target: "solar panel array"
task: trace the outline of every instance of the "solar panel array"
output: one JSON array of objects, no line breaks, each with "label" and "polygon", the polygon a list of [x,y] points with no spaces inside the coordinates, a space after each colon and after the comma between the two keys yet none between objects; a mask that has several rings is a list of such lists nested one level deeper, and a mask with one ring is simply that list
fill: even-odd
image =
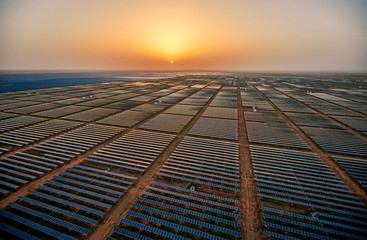
[{"label": "solar panel array", "polygon": [[334,116],[333,116],[333,118],[353,128],[358,131],[360,131],[367,135],[367,118],[355,117]]},{"label": "solar panel array", "polygon": [[340,97],[332,95],[327,93],[322,93],[319,92],[315,93],[311,93],[311,95],[315,96],[322,99],[335,103],[344,107],[346,107],[355,111],[360,112],[364,114],[367,114],[367,108],[366,104],[361,103],[353,101],[350,100],[345,98],[345,95],[339,95]]},{"label": "solar panel array", "polygon": [[245,116],[247,132],[249,141],[253,143],[258,143],[290,147],[309,149],[309,147],[306,143],[290,126],[278,113],[274,112],[248,112],[244,111]]},{"label": "solar panel array", "polygon": [[209,106],[214,107],[236,108],[235,109],[237,108],[237,88],[235,87],[223,87],[216,96]]},{"label": "solar panel array", "polygon": [[62,104],[50,103],[42,103],[40,104],[34,105],[18,108],[7,110],[9,112],[23,114],[27,114],[36,112],[43,111],[56,108],[63,106]]},{"label": "solar panel array", "polygon": [[13,130],[14,129],[25,126],[41,122],[46,120],[48,119],[43,118],[28,116],[20,116],[16,117],[10,118],[0,121],[0,132],[5,131]]},{"label": "solar panel array", "polygon": [[[357,83],[341,83],[330,78],[326,81],[312,77],[212,74],[183,76],[172,79],[129,82],[113,82],[0,93],[0,156],[0,197],[5,202],[20,194],[16,201],[11,200],[0,212],[0,237],[6,239],[85,239],[110,235],[107,239],[239,239],[245,238],[247,224],[253,216],[242,217],[246,202],[240,202],[246,192],[240,171],[239,152],[246,144],[238,145],[239,134],[245,129],[239,128],[238,119],[244,110],[246,131],[250,142],[252,167],[254,171],[256,189],[252,193],[258,196],[260,212],[252,224],[264,233],[266,239],[366,239],[367,218],[366,205],[345,185],[343,181],[358,181],[359,192],[366,189],[366,138],[361,134],[366,134],[367,92],[364,88],[357,88]],[[303,131],[302,135],[310,138],[337,162],[337,167],[347,172],[342,182],[326,164],[322,161],[289,124],[289,119]],[[112,214],[124,214],[120,221],[110,222]],[[104,219],[109,228],[98,228]],[[127,209],[121,204],[126,202],[132,206]],[[264,239],[257,231],[254,238]],[[123,134],[118,139],[110,140],[117,134]],[[43,182],[36,187],[33,180]],[[202,116],[194,117],[204,108]],[[238,109],[239,99],[244,108]],[[114,212],[123,207],[123,213]],[[39,179],[47,173],[45,181]],[[283,118],[279,110],[288,117]],[[83,156],[89,150],[91,154]],[[133,193],[141,193],[138,197]]]},{"label": "solar panel array", "polygon": [[169,114],[160,114],[142,125],[138,128],[145,129],[156,130],[175,133],[179,133],[187,124],[192,118],[192,116],[183,115]]},{"label": "solar panel array", "polygon": [[241,88],[241,93],[242,103],[243,107],[247,108],[251,108],[255,107],[260,110],[274,110],[273,108],[266,100],[257,90],[253,88],[248,87],[246,88]]},{"label": "solar panel array", "polygon": [[345,130],[330,129],[324,128],[305,127],[301,126],[301,129],[307,134],[323,149],[328,152],[330,152],[367,157],[367,141],[363,138]]},{"label": "solar panel array", "polygon": [[345,170],[360,182],[360,184],[367,188],[367,160],[365,159],[356,158],[343,156],[339,156],[333,155],[332,158],[338,162]]},{"label": "solar panel array", "polygon": [[268,87],[258,87],[265,96],[278,107],[281,111],[288,112],[312,113],[314,112],[313,110],[297,101],[289,97],[284,94],[273,89]]},{"label": "solar panel array", "polygon": [[[40,185],[36,191],[30,191],[26,197],[20,197],[17,203],[10,203],[7,208],[10,213],[17,215],[14,217],[23,217],[27,219],[33,219],[35,216],[43,219],[36,221],[41,227],[46,226],[52,230],[41,233],[38,228],[32,225],[29,231],[32,236],[41,236],[45,237],[44,233],[48,235],[55,236],[59,232],[64,233],[69,237],[73,237],[80,238],[89,232],[104,216],[106,211],[110,210],[134,183],[138,175],[153,162],[173,139],[173,135],[135,130],[109,144],[95,153],[87,157],[81,164],[77,164],[56,176],[51,180],[46,180],[45,185]],[[19,231],[24,229],[19,229],[14,225],[9,223],[9,225]],[[69,224],[69,219],[73,219],[71,224]],[[56,234],[50,232],[56,230]],[[102,129],[107,127],[100,126]],[[19,211],[23,211],[21,215]],[[49,225],[50,220],[52,224]]]},{"label": "solar panel array", "polygon": [[315,114],[311,114],[293,113],[285,113],[296,125],[301,126],[306,126],[324,128],[328,128],[341,129],[341,127],[334,122],[319,115]]},{"label": "solar panel array", "polygon": [[113,114],[119,112],[119,110],[106,108],[95,108],[91,109],[63,117],[63,119],[73,120],[89,122],[95,121],[97,120]]},{"label": "solar panel array", "polygon": [[73,122],[62,120],[50,120],[36,124],[8,132],[0,134],[0,146],[5,149],[4,152],[5,152],[34,143],[41,140],[55,135],[71,129],[81,125],[80,123]]},{"label": "solar panel array", "polygon": [[234,140],[238,140],[238,124],[237,120],[228,119],[214,118],[200,117],[191,130],[190,130],[189,134],[192,135],[210,137],[214,138],[218,138]]},{"label": "solar panel array", "polygon": [[156,180],[151,182],[138,200],[128,212],[126,218],[122,219],[120,225],[113,230],[112,239],[123,239],[127,238],[146,239],[154,238],[187,239],[199,238],[214,239],[241,239],[240,230],[239,199],[239,177],[238,144],[191,137],[185,137],[156,176]]},{"label": "solar panel array", "polygon": [[337,115],[348,116],[361,116],[361,114],[355,112],[327,101],[319,99],[311,95],[308,95],[302,92],[292,91],[287,91],[286,93],[297,100],[325,114]]},{"label": "solar panel array", "polygon": [[278,148],[251,146],[251,156],[255,177],[255,181],[260,199],[260,203],[262,211],[263,225],[266,231],[265,234],[274,237],[280,234],[277,238],[284,239],[280,236],[287,236],[299,239],[307,238],[324,239],[363,239],[366,232],[367,220],[367,209],[364,203],[359,200],[357,196],[344,185],[318,156],[313,153],[278,149]]},{"label": "solar panel array", "polygon": [[127,173],[140,174],[144,172],[145,170],[159,155],[174,138],[174,135],[152,132],[148,132],[135,130],[120,138],[111,143],[97,152],[89,156],[84,160],[96,166],[105,167],[117,167],[123,169]]},{"label": "solar panel array", "polygon": [[[0,190],[3,196],[11,191],[15,190],[32,180],[40,177],[69,161],[69,160],[78,156],[104,141],[112,137],[123,130],[121,129],[112,127],[92,125],[82,127],[46,141],[24,152],[17,152],[6,157],[3,157],[0,163]],[[54,122],[58,120],[50,120]]]},{"label": "solar panel array", "polygon": [[226,119],[237,119],[237,110],[232,108],[214,107],[208,107],[201,116],[206,117],[217,118]]},{"label": "solar panel array", "polygon": [[124,129],[108,126],[104,126],[93,124],[91,124],[66,133],[37,145],[31,148],[32,152],[36,152],[37,155],[41,155],[47,154],[48,157],[53,157],[56,159],[67,161],[78,156],[97,145],[102,143],[122,131]]}]

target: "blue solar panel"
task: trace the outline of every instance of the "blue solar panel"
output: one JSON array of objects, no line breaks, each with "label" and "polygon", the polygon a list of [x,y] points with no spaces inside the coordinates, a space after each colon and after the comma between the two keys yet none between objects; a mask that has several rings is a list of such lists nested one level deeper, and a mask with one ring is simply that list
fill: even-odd
[{"label": "blue solar panel", "polygon": [[66,200],[57,198],[46,194],[31,190],[31,191],[28,192],[39,197],[60,203],[64,205],[68,206],[85,211],[99,216],[104,216],[105,213],[101,211],[91,208]]},{"label": "blue solar panel", "polygon": [[162,236],[167,237],[171,239],[180,240],[188,240],[188,239],[177,235],[172,233],[161,230],[139,223],[126,219],[122,218],[120,222],[126,224],[142,229],[153,233]]},{"label": "blue solar panel", "polygon": [[324,194],[317,194],[304,191],[304,188],[303,191],[294,190],[289,188],[277,187],[272,185],[272,186],[261,184],[256,183],[257,186],[261,185],[261,187],[262,188],[258,188],[260,192],[266,192],[267,190],[263,188],[262,187],[271,188],[269,189],[274,189],[282,191],[294,193],[307,196],[308,197],[312,197],[321,198],[327,200],[333,200],[335,201],[348,203],[358,205],[363,206],[365,205],[361,202],[357,201],[353,201],[340,198],[331,197]]},{"label": "blue solar panel", "polygon": [[39,240],[39,238],[37,238],[31,235],[13,227],[1,222],[0,223],[0,229],[13,235],[19,238],[27,240]]},{"label": "blue solar panel", "polygon": [[[294,176],[285,176],[281,174],[277,174],[277,178],[283,180],[284,178],[285,177],[291,179],[295,179],[293,180],[288,180],[290,181],[294,181],[298,183],[311,183],[315,185],[316,186],[320,185],[327,186],[331,186],[339,188],[347,188],[341,182],[339,183],[334,184],[326,181],[328,181],[328,179],[323,179],[321,183],[320,180],[318,180],[306,179]],[[258,171],[256,171],[255,174],[256,177],[260,176],[265,178],[269,176],[267,175],[275,175],[271,173],[262,173]]]},{"label": "blue solar panel", "polygon": [[176,175],[167,174],[158,172],[157,175],[164,176],[164,177],[168,177],[182,180],[196,183],[210,186],[215,187],[220,189],[224,189],[238,192],[240,191],[239,189],[225,186],[201,181],[187,178],[175,176]]},{"label": "blue solar panel", "polygon": [[137,217],[143,219],[160,224],[166,226],[170,227],[177,230],[186,232],[199,236],[210,239],[215,239],[224,240],[226,239],[217,236],[200,231],[193,229],[185,227],[184,226],[173,223],[160,219],[156,218],[146,215],[129,210],[127,213],[129,215]]},{"label": "blue solar panel", "polygon": [[221,200],[238,204],[240,204],[240,201],[215,195],[202,192],[196,191],[194,191],[187,189],[175,186],[166,184],[153,181],[151,181],[151,184],[153,184],[165,187],[182,191],[190,193],[193,193],[197,195],[200,195],[209,197]]},{"label": "blue solar panel", "polygon": [[265,227],[269,227],[284,231],[286,232],[298,234],[304,236],[305,236],[316,239],[326,240],[330,240],[330,238],[326,236],[318,234],[312,233],[294,228],[272,223],[263,221],[263,224]]},{"label": "blue solar panel", "polygon": [[266,168],[268,166],[277,166],[281,169],[287,170],[288,169],[297,170],[300,172],[309,172],[310,174],[314,173],[315,174],[320,173],[324,174],[328,174],[330,170],[329,170],[325,168],[311,169],[306,168],[308,167],[301,167],[305,165],[303,165],[297,166],[299,165],[293,166],[295,165],[289,164],[279,163],[271,161],[265,161],[261,158],[257,159],[252,155],[253,163],[256,166],[262,166]]},{"label": "blue solar panel", "polygon": [[[300,191],[298,190],[294,190],[291,188],[297,188],[301,190],[302,191],[309,191],[321,193],[326,194],[331,194],[334,196],[338,196],[344,198],[355,199],[359,199],[357,196],[353,195],[341,194],[343,193],[330,192],[323,190],[311,188],[296,186],[293,187],[293,185],[285,184],[279,184],[284,187],[277,187],[275,182],[258,179],[257,178],[258,183],[257,181],[256,186],[265,187],[275,189],[279,189],[279,190],[283,189],[287,189],[289,191]],[[258,182],[267,182],[274,183],[270,185],[261,183]]]},{"label": "blue solar panel", "polygon": [[[329,186],[325,186],[313,184],[310,184],[302,182],[298,182],[291,180],[283,179],[285,178],[280,179],[275,177],[265,176],[261,176],[262,178],[266,178],[264,179],[256,178],[256,181],[260,181],[260,180],[264,181],[266,179],[270,179],[275,181],[279,181],[278,183],[276,182],[272,182],[278,184],[282,185],[286,184],[284,182],[290,183],[292,184],[287,186],[292,186],[296,188],[297,186],[298,185],[303,186],[301,187],[306,186],[317,189],[317,188],[324,189],[329,191],[331,190],[336,191],[349,193],[353,194],[354,193],[346,189],[334,188]],[[256,174],[255,175],[256,177]]]},{"label": "blue solar panel", "polygon": [[[166,163],[166,164],[169,163],[176,166],[186,167],[188,166],[191,168],[195,169],[200,170],[202,166],[202,162],[191,159],[187,159],[186,161],[178,158],[174,156],[172,156]],[[205,165],[205,171],[212,171],[216,172],[220,171],[219,173],[224,175],[238,177],[239,171],[237,170],[233,170],[225,167],[221,168],[219,167],[213,166],[214,164],[206,162]],[[216,164],[214,165],[218,165],[220,164]],[[217,171],[214,170],[219,170]]]},{"label": "blue solar panel", "polygon": [[[215,160],[206,158],[206,163],[208,166],[209,164],[211,168],[219,169],[222,165],[223,166],[225,167],[225,171],[235,173],[239,173],[239,169],[238,164],[231,163],[220,161]],[[197,165],[201,165],[202,163],[202,159],[198,156],[194,156],[190,155],[190,159],[187,159],[188,156],[180,151],[181,152],[174,152],[170,158],[170,160],[184,162],[189,161],[187,162],[193,163],[197,163]]]},{"label": "blue solar panel", "polygon": [[[124,190],[126,190],[129,188],[119,184],[116,184],[112,183],[101,180],[95,179],[100,177],[99,176],[97,173],[95,176],[97,178],[92,178],[86,177],[79,175],[67,172],[61,172],[62,175],[68,176],[81,179],[95,183],[97,183],[108,186]],[[84,174],[86,173],[81,173]]]},{"label": "blue solar panel", "polygon": [[213,212],[227,216],[233,217],[236,218],[240,218],[240,215],[231,213],[232,212],[228,212],[213,208],[204,206],[197,204],[192,203],[185,201],[179,200],[174,198],[170,198],[165,196],[162,196],[158,194],[155,194],[147,192],[143,192],[143,194],[154,197],[181,204],[186,205],[200,209]]},{"label": "blue solar panel", "polygon": [[[222,170],[223,171],[217,171],[213,169],[207,169],[202,166],[198,167],[194,167],[189,162],[188,165],[183,164],[173,163],[172,161],[168,161],[164,166],[166,168],[178,170],[182,170],[183,171],[206,176],[218,178],[231,181],[241,181],[238,179],[239,175],[232,174],[226,173]],[[226,176],[222,176],[222,175],[226,175]],[[229,177],[225,177],[227,176],[231,176]],[[208,172],[210,173],[205,173]]]},{"label": "blue solar panel", "polygon": [[321,177],[319,176],[321,175],[315,176],[314,175],[307,173],[302,173],[291,171],[287,170],[289,171],[284,170],[274,169],[267,167],[266,168],[262,167],[254,166],[253,169],[257,172],[259,173],[271,175],[275,173],[279,176],[290,178],[307,178],[307,180],[309,179],[323,181],[332,182],[336,184],[342,184],[344,183],[340,180],[333,177],[331,179],[330,176],[325,175]]},{"label": "blue solar panel", "polygon": [[[315,214],[329,218],[337,219],[337,220],[349,222],[367,226],[367,221],[362,221],[355,219],[348,218],[335,215],[331,214],[324,213],[320,212],[315,212]],[[344,213],[347,214],[347,212]],[[367,216],[365,217],[366,219],[367,217]]]},{"label": "blue solar panel", "polygon": [[270,231],[264,230],[264,232],[263,230],[264,234],[269,236],[272,237],[283,240],[300,240],[297,238],[292,237],[277,233]]},{"label": "blue solar panel", "polygon": [[[272,215],[268,214],[260,214],[266,219],[270,219],[278,221],[283,223],[297,225],[295,226],[300,226],[304,228],[312,229],[323,232],[324,232],[326,236],[329,232],[330,233],[341,236],[354,239],[365,239],[364,237],[346,232],[338,231],[333,229],[327,228],[324,226],[319,226],[302,222],[289,219]],[[311,237],[313,236],[305,235]]]},{"label": "blue solar panel", "polygon": [[105,192],[111,193],[122,197],[123,193],[118,191],[112,190],[105,187],[103,187],[97,186],[93,184],[89,184],[84,182],[82,182],[75,180],[59,176],[54,176],[54,180],[55,179],[63,181],[72,183],[77,185],[81,185],[81,186],[90,188]]},{"label": "blue solar panel", "polygon": [[239,237],[241,236],[240,232],[235,231],[220,227],[200,221],[192,219],[187,217],[183,217],[183,216],[156,209],[135,203],[135,204],[132,205],[137,208],[143,209],[143,210],[155,213],[172,218],[182,221],[184,221],[195,225],[204,227],[217,231],[231,235],[238,237]]},{"label": "blue solar panel", "polygon": [[104,203],[94,200],[76,195],[77,194],[73,194],[66,192],[62,191],[52,188],[41,185],[39,185],[38,188],[52,192],[58,194],[66,196],[72,198],[89,203],[95,205],[100,206],[105,208],[109,208],[113,206],[112,205]]},{"label": "blue solar panel", "polygon": [[[76,187],[71,186],[66,184],[64,184],[50,180],[46,180],[46,183],[49,184],[51,184],[60,187],[70,190],[76,191],[78,193],[82,193],[95,197],[97,197],[115,202],[119,199],[111,197],[110,197],[103,194],[98,194],[98,193],[86,190]],[[54,176],[56,177],[56,179],[61,177],[58,176]]]},{"label": "blue solar panel", "polygon": [[335,212],[347,215],[348,216],[354,216],[362,218],[367,219],[367,215],[361,214],[358,213],[345,211],[333,208],[325,207],[322,206],[309,203],[302,202],[289,199],[283,198],[278,197],[265,194],[258,194],[258,196],[262,197],[276,200],[304,206],[311,207],[315,209],[320,209],[332,212]]},{"label": "blue solar panel", "polygon": [[132,167],[125,165],[117,164],[109,162],[96,160],[88,158],[83,159],[86,161],[88,161],[98,163],[104,164],[108,166],[113,166],[125,169],[134,170],[139,172],[143,172],[145,171],[144,169],[140,169],[138,168]]},{"label": "blue solar panel", "polygon": [[77,219],[84,222],[89,223],[93,225],[97,224],[98,221],[79,214],[68,211],[51,205],[26,197],[20,196],[18,198],[21,200],[44,208],[63,215]]},{"label": "blue solar panel", "polygon": [[[335,203],[333,202],[320,200],[308,197],[304,197],[299,195],[289,194],[276,191],[269,190],[257,188],[258,191],[260,192],[264,192],[282,196],[289,197],[306,201],[311,202],[317,203],[334,206],[339,207],[346,209],[350,209],[358,211],[366,212],[367,214],[367,209],[363,208],[355,207],[348,205]],[[359,202],[354,202],[354,204],[358,204],[364,206],[364,204],[362,204]],[[338,201],[338,199],[336,197],[334,200]]]},{"label": "blue solar panel", "polygon": [[160,170],[162,171],[171,173],[185,176],[190,177],[201,179],[203,180],[215,182],[228,185],[239,187],[241,185],[239,184],[230,182],[222,180],[215,179],[206,177],[199,176],[197,175],[189,174],[181,172],[174,171],[163,169]]},{"label": "blue solar panel", "polygon": [[107,172],[107,171],[95,168],[93,168],[81,165],[74,165],[74,167],[76,167],[89,170],[97,172],[100,172],[105,174],[108,175],[116,176],[124,178],[133,179],[131,180],[135,180],[138,178],[122,174],[111,172]]},{"label": "blue solar panel", "polygon": [[236,227],[241,227],[241,225],[239,223],[222,218],[216,217],[211,215],[205,214],[195,211],[184,208],[179,207],[172,205],[156,201],[155,201],[141,197],[139,197],[138,200],[140,201],[147,202],[147,203],[163,207],[188,214],[208,219],[214,221],[219,222]]},{"label": "blue solar panel", "polygon": [[54,237],[64,240],[76,240],[76,239],[65,234],[59,232],[50,228],[44,226],[24,218],[17,215],[4,210],[0,209],[0,215],[2,215],[2,216],[13,220],[23,224],[30,227]]},{"label": "blue solar panel", "polygon": [[140,240],[152,240],[152,238],[147,237],[130,231],[117,227],[115,227],[114,230],[114,232],[124,236]]},{"label": "blue solar panel", "polygon": [[40,218],[54,223],[58,225],[66,227],[81,233],[84,234],[86,234],[90,231],[87,229],[79,226],[62,220],[55,217],[53,217],[47,214],[42,213],[37,211],[18,204],[11,202],[7,205],[17,209],[29,214],[36,216]]},{"label": "blue solar panel", "polygon": [[239,209],[241,208],[233,206],[226,204],[220,203],[208,200],[195,197],[190,195],[182,194],[175,192],[170,191],[158,188],[148,186],[147,189],[148,189],[164,193],[188,199],[206,203],[209,204],[222,207],[224,208],[231,209],[237,211],[241,210]]},{"label": "blue solar panel", "polygon": [[[98,174],[85,171],[73,168],[69,168],[66,170],[81,174],[87,175],[101,179],[104,179],[112,181],[129,185],[132,185],[133,183],[133,182],[122,180],[118,178],[114,177],[110,177],[103,175],[103,173]],[[118,185],[122,188],[126,188],[124,186]],[[79,178],[83,177],[79,175]],[[82,176],[86,179],[88,178],[86,177]],[[70,173],[68,172],[68,174],[72,174]],[[113,185],[117,185],[118,184],[115,184]],[[110,184],[112,184],[111,182]]]}]

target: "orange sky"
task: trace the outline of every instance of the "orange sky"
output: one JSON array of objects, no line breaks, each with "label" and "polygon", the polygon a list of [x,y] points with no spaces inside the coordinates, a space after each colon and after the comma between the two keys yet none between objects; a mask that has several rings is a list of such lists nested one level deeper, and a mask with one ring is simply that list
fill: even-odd
[{"label": "orange sky", "polygon": [[197,70],[280,71],[298,70],[303,71],[363,71],[367,65],[367,1],[348,0],[299,0],[217,1],[213,0],[201,1],[138,1],[106,0],[102,1],[88,0],[75,1],[71,0],[19,0],[15,1],[3,0],[0,4],[0,70],[40,70],[44,69],[61,70],[188,70],[193,69]]}]

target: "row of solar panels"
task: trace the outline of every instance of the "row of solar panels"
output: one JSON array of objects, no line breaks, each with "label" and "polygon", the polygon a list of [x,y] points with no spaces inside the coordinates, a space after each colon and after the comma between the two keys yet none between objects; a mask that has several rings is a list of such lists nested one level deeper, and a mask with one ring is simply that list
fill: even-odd
[{"label": "row of solar panels", "polygon": [[51,120],[35,124],[30,126],[7,132],[0,134],[0,143],[5,152],[13,150],[13,149],[22,147],[41,140],[71,129],[81,125],[82,124],[73,122],[60,120]]},{"label": "row of solar panels", "polygon": [[[357,196],[346,187],[317,155],[309,153],[265,147],[251,146],[251,150],[252,162],[256,179],[255,180],[263,211],[262,215],[264,219],[263,225],[267,230],[263,232],[270,236],[282,239],[311,237],[312,238],[323,239],[327,237],[359,239],[364,233],[364,227],[358,223],[367,224],[367,211],[364,203],[359,200]],[[304,212],[301,214],[292,212],[292,210],[298,212]],[[352,222],[356,219],[360,219],[356,222]]]},{"label": "row of solar panels", "polygon": [[[231,205],[227,203],[233,204],[232,200],[221,198],[228,203],[218,202],[219,196],[195,190],[191,190],[159,182],[151,182],[151,184],[129,211],[127,218],[122,219],[120,226],[116,228],[112,237],[117,238],[121,238],[121,236],[132,236],[132,234],[137,234],[138,239],[143,239],[153,233],[162,237],[168,237],[174,239],[190,239],[196,236],[212,239],[217,239],[240,238],[241,235],[239,231],[240,225],[237,219],[239,219],[239,204]],[[160,227],[162,225],[168,227],[161,233]],[[142,224],[140,219],[144,219],[150,222]],[[138,230],[130,229],[131,225],[139,229]]]},{"label": "row of solar panels", "polygon": [[[9,212],[18,216],[18,209],[28,210],[22,217],[27,218],[31,223],[33,220],[32,216],[43,216],[42,221],[35,221],[41,226],[46,226],[56,232],[42,232],[49,235],[58,237],[60,233],[78,238],[88,233],[91,228],[96,225],[105,214],[124,194],[136,179],[137,172],[127,172],[125,167],[115,167],[111,162],[99,163],[89,162],[87,158],[80,164],[66,170],[57,175],[51,180],[46,180],[45,184],[41,185],[34,191],[30,191],[28,195],[24,197],[20,197],[18,202],[9,204],[7,208]],[[150,132],[144,132],[135,130],[121,137],[95,153],[113,152],[115,159],[139,159],[146,162],[146,168],[166,147],[169,143],[173,140],[174,136],[166,134]],[[33,236],[44,236],[39,229],[34,227],[33,222],[29,232]],[[8,225],[17,231],[21,230],[15,223],[9,222]],[[99,128],[106,128],[106,126],[96,126]],[[93,133],[100,135],[97,130]],[[106,131],[105,134],[111,134],[111,132]],[[115,129],[112,127],[107,127],[107,129]],[[50,221],[53,225],[49,225]]]},{"label": "row of solar panels", "polygon": [[[116,227],[110,239],[123,239],[128,236],[138,239],[160,238],[181,239],[191,239],[197,237],[212,239],[236,239],[241,237],[239,230],[241,225],[238,221],[240,217],[239,212],[240,211],[237,191],[222,192],[227,188],[222,184],[215,184],[211,183],[218,176],[225,176],[224,172],[232,175],[231,181],[238,182],[239,178],[238,171],[239,167],[238,154],[238,145],[233,143],[190,137],[185,137],[162,168],[157,177],[157,181],[152,181],[138,200],[129,211],[127,217],[122,219],[120,225]],[[197,170],[189,174],[173,173],[167,175],[163,169],[172,164],[172,160],[180,162],[182,170],[190,170],[195,163],[202,171]],[[201,175],[211,167],[217,168],[217,173],[207,175],[204,179]],[[222,172],[218,167],[221,163]]]},{"label": "row of solar panels", "polygon": [[[29,181],[40,177],[63,164],[71,159],[76,157],[122,131],[123,129],[106,126],[92,125],[88,125],[69,132],[37,145],[26,152],[20,152],[3,158],[0,162],[0,184],[3,194],[6,194],[10,191],[17,189]],[[54,127],[59,130],[59,125]]]}]

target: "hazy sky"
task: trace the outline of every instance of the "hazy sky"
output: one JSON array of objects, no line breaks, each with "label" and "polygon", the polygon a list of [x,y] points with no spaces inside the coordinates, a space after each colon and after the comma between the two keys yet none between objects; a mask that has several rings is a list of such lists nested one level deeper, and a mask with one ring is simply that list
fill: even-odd
[{"label": "hazy sky", "polygon": [[144,1],[132,0],[0,0],[0,70],[40,70],[44,69],[65,70],[192,70],[287,71],[367,71],[367,0],[242,0],[238,1],[224,0]]}]

